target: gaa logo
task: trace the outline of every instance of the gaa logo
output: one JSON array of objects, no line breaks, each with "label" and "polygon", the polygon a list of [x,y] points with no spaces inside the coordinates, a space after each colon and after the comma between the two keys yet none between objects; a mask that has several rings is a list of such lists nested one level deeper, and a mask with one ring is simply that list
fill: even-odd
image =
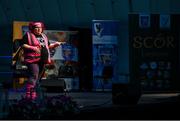
[{"label": "gaa logo", "polygon": [[94,28],[96,33],[98,37],[101,37],[103,35],[101,34],[103,30],[101,23],[94,23]]},{"label": "gaa logo", "polygon": [[143,14],[141,15],[139,15],[139,27],[142,28],[149,28],[150,26],[150,15],[146,15],[145,13],[145,15]]}]

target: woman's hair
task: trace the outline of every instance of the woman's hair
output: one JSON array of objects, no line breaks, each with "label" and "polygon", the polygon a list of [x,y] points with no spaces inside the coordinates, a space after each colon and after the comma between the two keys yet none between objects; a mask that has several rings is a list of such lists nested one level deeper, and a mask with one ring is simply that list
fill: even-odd
[{"label": "woman's hair", "polygon": [[43,30],[45,30],[45,28],[44,23],[40,22],[30,22],[29,25],[29,29],[31,32],[34,28],[38,27],[42,27]]}]

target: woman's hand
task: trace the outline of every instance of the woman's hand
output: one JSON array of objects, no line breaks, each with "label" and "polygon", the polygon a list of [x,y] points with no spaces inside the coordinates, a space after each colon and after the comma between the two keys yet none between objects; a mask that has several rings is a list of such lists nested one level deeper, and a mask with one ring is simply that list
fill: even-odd
[{"label": "woman's hand", "polygon": [[41,52],[41,48],[38,46],[32,46],[25,44],[22,46],[27,49],[35,51],[36,53],[40,53]]},{"label": "woman's hand", "polygon": [[61,45],[62,44],[67,43],[65,42],[57,42],[50,44],[49,49],[53,49]]},{"label": "woman's hand", "polygon": [[39,47],[34,46],[32,50],[33,50],[37,53],[41,53],[41,48]]},{"label": "woman's hand", "polygon": [[65,44],[67,42],[55,42],[59,45],[58,46],[62,44]]}]

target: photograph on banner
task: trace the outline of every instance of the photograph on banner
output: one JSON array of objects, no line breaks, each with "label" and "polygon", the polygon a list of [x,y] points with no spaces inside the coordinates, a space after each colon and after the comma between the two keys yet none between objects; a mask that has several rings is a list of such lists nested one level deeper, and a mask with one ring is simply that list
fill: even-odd
[{"label": "photograph on banner", "polygon": [[100,44],[95,44],[93,50],[94,50],[93,53],[94,57],[93,55],[93,73],[94,73],[93,75],[95,80],[94,81],[94,85],[96,86],[96,90],[97,89],[102,87],[100,86],[98,81],[95,81],[101,79],[101,77],[102,77],[104,84],[104,88],[107,89],[111,89],[112,83],[111,79],[114,77],[114,72],[115,68],[114,66],[117,62],[117,45],[113,44],[106,44],[108,45]]},{"label": "photograph on banner", "polygon": [[77,47],[78,41],[78,35],[77,37],[78,32],[76,31],[69,31],[51,30],[45,30],[44,32],[47,36],[49,40],[50,43],[53,43],[57,41],[61,42],[65,42],[65,43],[61,45],[54,49],[52,49],[50,50],[50,54],[52,61],[52,62],[48,69],[46,69],[45,74],[43,78],[50,79],[56,77],[72,77],[77,75],[78,71],[77,72],[78,64],[78,51]]},{"label": "photograph on banner", "polygon": [[13,76],[13,88],[17,89],[21,89],[19,88],[23,87],[25,81],[27,77],[25,76],[26,74],[27,66],[23,63],[24,59],[23,54],[23,50],[20,45],[21,42],[24,34],[28,31],[28,28],[29,22],[19,21],[14,21],[13,24],[13,39],[12,44],[13,42],[12,46],[13,44],[12,60]]}]

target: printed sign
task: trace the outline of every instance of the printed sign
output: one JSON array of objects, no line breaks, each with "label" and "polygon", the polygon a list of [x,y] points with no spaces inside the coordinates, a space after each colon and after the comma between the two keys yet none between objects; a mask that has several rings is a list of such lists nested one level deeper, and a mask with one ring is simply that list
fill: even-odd
[{"label": "printed sign", "polygon": [[170,15],[160,15],[160,28],[170,28],[171,21],[170,20]]},{"label": "printed sign", "polygon": [[150,15],[148,14],[140,14],[139,17],[139,27],[142,28],[149,28],[151,23],[150,22]]},{"label": "printed sign", "polygon": [[[180,90],[179,86],[180,84],[178,80],[179,66],[179,32],[177,28],[179,25],[179,21],[177,21],[179,16],[169,15],[164,15],[156,14],[146,15],[130,14],[129,17],[129,23],[130,27],[129,32],[130,54],[129,58],[130,60],[130,82],[136,85],[140,84],[141,88],[144,91],[171,91]],[[171,27],[171,29],[167,29],[166,31],[159,29],[159,25],[156,23],[160,23],[160,27],[163,28],[167,28]],[[149,21],[151,17],[152,22],[150,27]],[[170,26],[170,22],[173,22],[173,26]],[[137,25],[139,20],[139,22],[140,26]],[[172,21],[169,20],[173,17]]]},{"label": "printed sign", "polygon": [[100,90],[104,90],[102,91],[108,90],[112,90],[112,82],[118,78],[117,71],[117,52],[118,30],[118,21],[98,20],[93,20],[93,36],[92,34],[93,38],[93,89],[97,91]]}]

